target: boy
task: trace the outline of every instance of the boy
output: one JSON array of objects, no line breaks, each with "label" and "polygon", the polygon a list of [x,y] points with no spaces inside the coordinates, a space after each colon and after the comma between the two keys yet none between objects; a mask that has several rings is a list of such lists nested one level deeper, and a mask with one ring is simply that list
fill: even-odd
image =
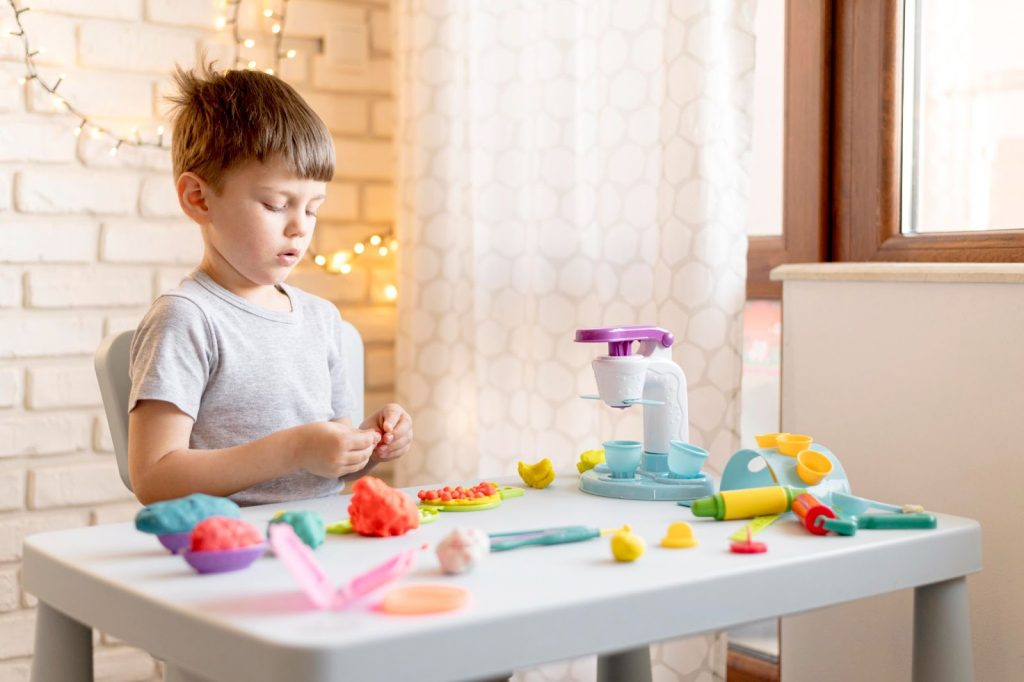
[{"label": "boy", "polygon": [[200,265],[175,288],[159,297],[141,322],[132,341],[129,431],[129,468],[134,491],[144,505],[197,492],[229,497],[245,506],[336,493],[342,479],[363,474],[380,461],[398,458],[408,450],[412,436],[412,418],[397,404],[387,404],[356,428],[349,422],[354,402],[344,369],[338,312],[331,303],[282,283],[310,245],[318,210],[334,171],[334,142],[322,121],[287,83],[259,71],[215,72],[205,61],[196,71],[175,71],[172,157],[180,208],[201,230],[205,251]]}]

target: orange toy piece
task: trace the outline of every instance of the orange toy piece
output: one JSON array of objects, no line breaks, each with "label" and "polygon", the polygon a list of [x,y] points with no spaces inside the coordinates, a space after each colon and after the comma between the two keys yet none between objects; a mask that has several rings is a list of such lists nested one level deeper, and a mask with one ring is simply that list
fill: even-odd
[{"label": "orange toy piece", "polygon": [[204,551],[237,549],[260,544],[263,539],[258,529],[250,523],[233,518],[213,516],[202,521],[193,528],[190,541],[190,547],[192,551]]},{"label": "orange toy piece", "polygon": [[417,584],[396,588],[386,595],[380,605],[380,609],[387,613],[413,615],[423,615],[455,610],[465,605],[468,600],[468,593],[465,588],[455,585],[443,585]]},{"label": "orange toy piece", "polygon": [[353,493],[348,509],[352,529],[361,535],[383,537],[401,535],[419,526],[419,511],[411,499],[401,492],[392,488],[376,477],[367,476],[358,480],[353,486]]}]

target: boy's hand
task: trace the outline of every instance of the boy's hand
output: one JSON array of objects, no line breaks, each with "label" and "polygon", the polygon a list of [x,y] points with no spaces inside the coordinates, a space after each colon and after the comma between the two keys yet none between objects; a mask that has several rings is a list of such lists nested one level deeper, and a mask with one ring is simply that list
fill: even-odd
[{"label": "boy's hand", "polygon": [[380,432],[375,429],[357,429],[349,425],[336,422],[315,422],[301,427],[303,436],[297,448],[298,466],[312,473],[326,477],[336,478],[364,469],[381,438]]},{"label": "boy's hand", "polygon": [[382,438],[374,451],[375,460],[382,461],[394,460],[405,454],[410,448],[413,436],[411,416],[399,405],[395,403],[388,403],[383,407],[364,421],[360,428],[369,429],[376,429]]}]

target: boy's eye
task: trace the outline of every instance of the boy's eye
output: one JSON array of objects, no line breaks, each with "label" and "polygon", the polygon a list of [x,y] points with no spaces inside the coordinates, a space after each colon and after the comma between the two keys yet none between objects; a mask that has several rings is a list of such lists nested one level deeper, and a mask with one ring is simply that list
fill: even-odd
[{"label": "boy's eye", "polygon": [[311,211],[306,211],[306,214],[311,217],[316,218],[317,214],[315,212]]},{"label": "boy's eye", "polygon": [[285,206],[280,206],[280,207],[265,203],[263,203],[264,207],[268,210],[274,212],[279,212],[284,210]]}]

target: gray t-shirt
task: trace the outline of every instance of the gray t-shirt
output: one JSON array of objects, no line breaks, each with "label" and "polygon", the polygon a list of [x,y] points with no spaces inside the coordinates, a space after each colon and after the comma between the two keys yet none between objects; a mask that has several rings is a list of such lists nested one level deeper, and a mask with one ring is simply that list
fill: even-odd
[{"label": "gray t-shirt", "polygon": [[[253,304],[218,285],[205,272],[197,269],[181,281],[180,286],[158,297],[136,330],[131,347],[130,371],[132,382],[129,411],[142,399],[169,401],[194,420],[189,446],[193,449],[219,449],[246,443],[290,427],[353,415],[355,402],[345,373],[339,313],[332,303],[286,284],[279,287],[291,299],[291,312],[272,311]],[[262,483],[230,496],[239,505],[261,504],[333,494],[341,489],[340,479],[320,477],[302,469],[282,477]]]}]

